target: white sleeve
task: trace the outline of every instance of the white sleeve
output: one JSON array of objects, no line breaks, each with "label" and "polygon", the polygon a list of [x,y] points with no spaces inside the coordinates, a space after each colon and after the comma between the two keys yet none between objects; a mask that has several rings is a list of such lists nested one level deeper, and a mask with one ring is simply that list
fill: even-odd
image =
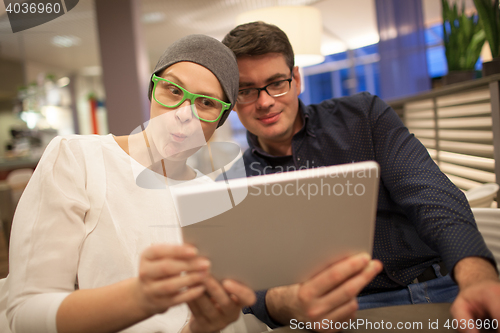
[{"label": "white sleeve", "polygon": [[16,333],[33,332],[56,332],[56,313],[63,299],[74,290],[80,251],[85,235],[84,217],[89,208],[89,202],[86,192],[85,160],[78,140],[58,137],[49,144],[19,202],[14,218],[10,243],[9,274],[9,294],[7,315],[12,331]]}]

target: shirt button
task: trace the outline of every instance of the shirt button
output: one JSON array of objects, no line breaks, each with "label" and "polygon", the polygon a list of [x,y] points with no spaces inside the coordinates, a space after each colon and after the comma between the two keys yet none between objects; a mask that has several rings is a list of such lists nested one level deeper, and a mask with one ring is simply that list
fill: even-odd
[{"label": "shirt button", "polygon": [[300,161],[300,157],[298,157],[297,160]]}]

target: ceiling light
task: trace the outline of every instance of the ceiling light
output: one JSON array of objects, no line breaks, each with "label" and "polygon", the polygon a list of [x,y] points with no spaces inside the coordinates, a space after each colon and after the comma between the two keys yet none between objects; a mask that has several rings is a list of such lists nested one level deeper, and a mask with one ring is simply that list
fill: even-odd
[{"label": "ceiling light", "polygon": [[67,77],[63,77],[61,78],[57,81],[57,85],[62,88],[62,87],[66,86],[70,83],[70,79]]},{"label": "ceiling light", "polygon": [[336,41],[332,41],[330,42],[326,42],[322,43],[321,48],[321,52],[323,55],[327,55],[334,54],[346,51],[347,49],[345,43]]},{"label": "ceiling light", "polygon": [[348,44],[351,49],[355,49],[363,47],[370,45],[377,44],[379,41],[379,35],[375,32],[371,33],[369,33],[364,35],[353,38],[347,41]]},{"label": "ceiling light", "polygon": [[237,18],[237,25],[255,21],[263,21],[277,26],[283,30],[287,35],[293,48],[295,56],[295,62],[297,66],[308,66],[322,62],[324,58],[320,51],[321,46],[322,26],[322,20],[320,11],[314,7],[304,6],[278,6],[276,7],[269,7],[251,11],[240,14]]},{"label": "ceiling light", "polygon": [[165,20],[165,14],[161,12],[150,12],[152,13],[147,13],[142,16],[142,22],[148,24],[156,23],[161,22]]},{"label": "ceiling light", "polygon": [[52,38],[52,44],[59,47],[64,48],[75,46],[80,44],[81,40],[81,39],[75,36],[61,36],[59,35]]}]

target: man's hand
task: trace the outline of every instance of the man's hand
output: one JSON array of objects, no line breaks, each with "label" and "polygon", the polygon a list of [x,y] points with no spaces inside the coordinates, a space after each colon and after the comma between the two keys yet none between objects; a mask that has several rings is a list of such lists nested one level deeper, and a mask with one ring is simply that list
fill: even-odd
[{"label": "man's hand", "polygon": [[206,287],[206,293],[200,297],[188,303],[193,315],[190,321],[183,331],[183,333],[192,333],[213,332],[218,331],[224,328],[229,324],[237,320],[243,307],[252,305],[256,300],[255,293],[247,287],[232,280],[225,280],[222,285],[211,276],[203,283]]},{"label": "man's hand", "polygon": [[[348,320],[353,318],[358,307],[356,297],[359,293],[382,269],[382,263],[377,260],[370,260],[368,253],[364,253],[349,257],[333,264],[309,280],[301,284],[270,289],[266,296],[266,305],[270,315],[275,320],[287,326],[292,318],[302,322],[320,321],[327,319],[335,322]],[[330,332],[324,330],[320,332]]]},{"label": "man's hand", "polygon": [[474,257],[471,257],[460,260],[456,265],[454,269],[456,281],[461,289],[451,308],[451,313],[455,319],[459,321],[459,330],[462,332],[479,333],[479,324],[484,323],[484,319],[495,319],[500,323],[500,282],[497,274],[491,263],[482,258]]}]

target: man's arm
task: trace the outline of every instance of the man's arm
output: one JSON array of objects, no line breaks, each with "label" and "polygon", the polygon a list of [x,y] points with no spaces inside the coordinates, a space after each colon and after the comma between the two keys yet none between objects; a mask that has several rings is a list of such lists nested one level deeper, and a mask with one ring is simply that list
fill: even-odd
[{"label": "man's arm", "polygon": [[[500,320],[500,281],[497,272],[491,262],[479,257],[468,257],[459,261],[454,268],[454,273],[455,279],[460,288],[460,291],[452,306],[451,310],[452,316],[460,322],[459,329],[463,326],[467,328],[460,330],[464,332],[479,333],[478,326],[476,320],[484,322],[485,318]],[[461,325],[463,320],[466,325]]]},{"label": "man's arm", "polygon": [[465,197],[437,167],[421,144],[408,131],[391,108],[377,98],[371,97],[370,102],[376,154],[384,158],[377,159],[381,166],[382,178],[385,186],[389,189],[392,199],[405,210],[407,216],[414,224],[419,236],[430,248],[439,253],[448,268],[453,268],[452,276],[460,287],[460,292],[451,310],[456,319],[477,319],[489,316],[500,321],[500,286],[497,273],[491,263],[494,260],[475,224],[473,216]]},{"label": "man's arm", "polygon": [[344,321],[353,317],[358,307],[356,297],[359,292],[382,270],[382,263],[376,260],[370,260],[369,254],[363,253],[344,259],[332,265],[304,283],[289,286],[270,289],[266,296],[266,306],[270,316],[273,320],[287,326],[292,318],[302,322],[321,321],[325,319],[335,321]]}]

